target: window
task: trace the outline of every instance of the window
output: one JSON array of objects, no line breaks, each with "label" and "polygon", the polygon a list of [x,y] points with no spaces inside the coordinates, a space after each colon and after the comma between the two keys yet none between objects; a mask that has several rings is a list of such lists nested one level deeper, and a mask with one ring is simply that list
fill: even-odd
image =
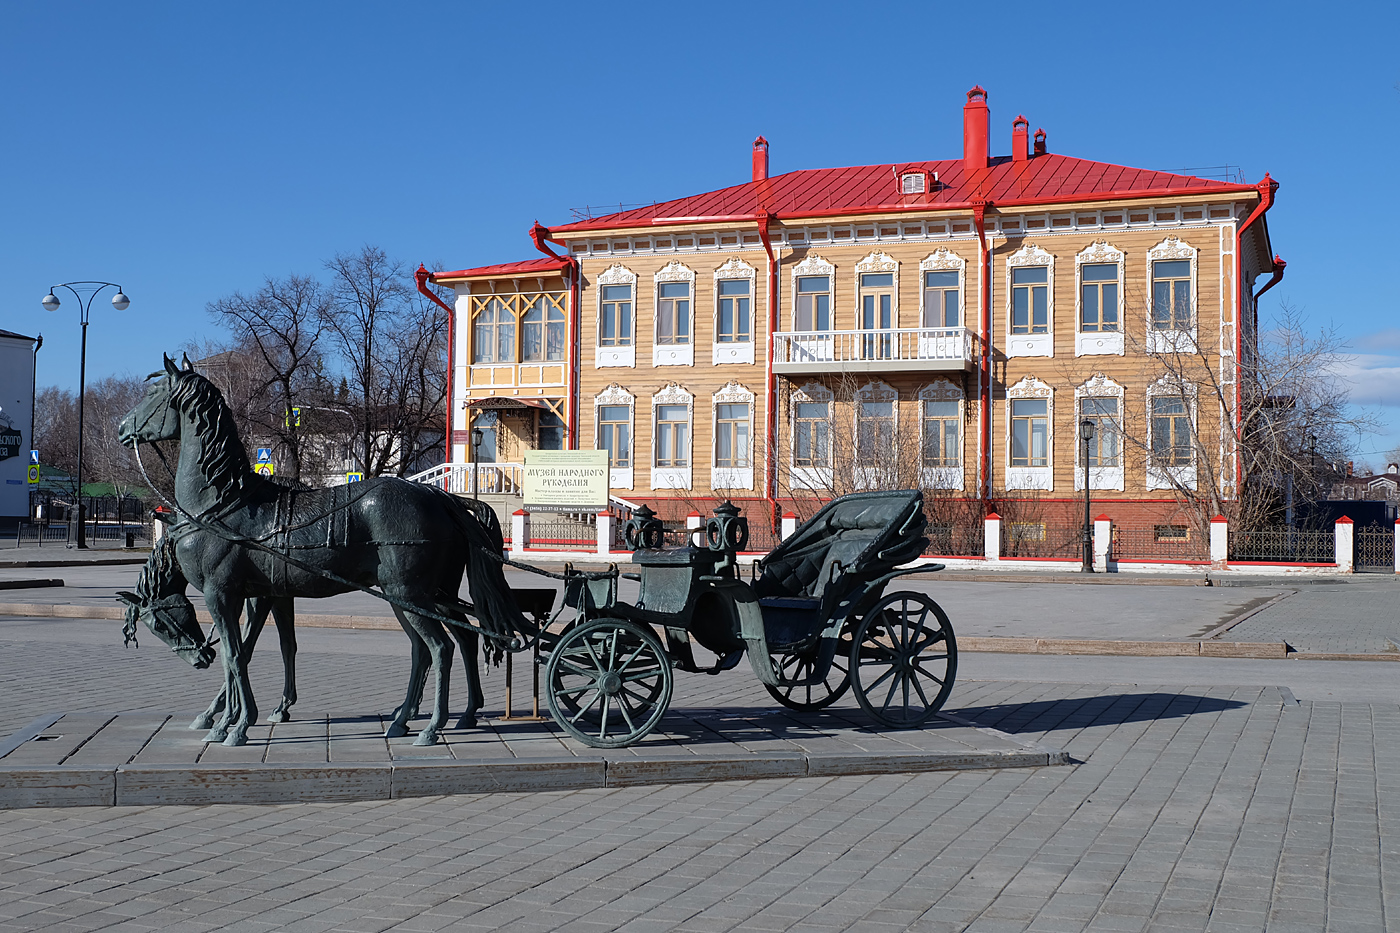
[{"label": "window", "polygon": [[1192,447],[1189,409],[1185,397],[1159,396],[1152,398],[1152,428],[1151,439],[1153,460],[1156,465],[1169,467],[1190,465]]},{"label": "window", "polygon": [[1155,330],[1190,330],[1192,326],[1191,295],[1191,260],[1153,261],[1153,288],[1152,325]]},{"label": "window", "polygon": [[1013,267],[1012,274],[1012,334],[1048,334],[1048,267],[1043,266]]},{"label": "window", "polygon": [[476,459],[478,463],[497,463],[498,415],[494,412],[482,412],[474,420],[472,427],[481,430],[481,441],[476,446]]},{"label": "window", "polygon": [[[862,330],[890,329],[893,325],[894,273],[890,272],[860,274],[861,301],[858,327]],[[893,355],[892,337],[887,336],[864,335],[862,339],[862,357],[868,359],[872,358],[887,359]]]},{"label": "window", "polygon": [[1118,314],[1118,265],[1111,263],[1081,265],[1081,330],[1085,332],[1115,332],[1119,329]]},{"label": "window", "polygon": [[794,411],[794,436],[793,465],[803,467],[820,467],[829,465],[829,402],[797,402]]},{"label": "window", "polygon": [[599,333],[600,346],[609,347],[632,346],[632,285],[603,285],[602,290],[602,303]]},{"label": "window", "polygon": [[522,362],[556,361],[565,359],[565,316],[562,309],[551,296],[539,296],[528,300],[527,308],[522,320]]},{"label": "window", "polygon": [[688,467],[688,441],[689,411],[687,405],[661,405],[657,407],[656,448],[656,467]]},{"label": "window", "polygon": [[826,331],[831,329],[830,276],[800,276],[797,281],[797,295],[794,326],[795,331]]},{"label": "window", "polygon": [[717,405],[716,411],[715,462],[716,467],[745,468],[749,466],[749,405],[728,403]]},{"label": "window", "polygon": [[1120,437],[1118,424],[1119,402],[1118,398],[1099,398],[1087,397],[1080,400],[1080,419],[1091,419],[1095,424],[1095,435],[1089,442],[1088,467],[1120,467]]},{"label": "window", "polygon": [[1011,467],[1048,467],[1048,442],[1049,438],[1048,403],[1045,399],[1012,399],[1011,404]]},{"label": "window", "polygon": [[888,462],[894,451],[895,418],[893,401],[863,401],[859,403],[856,460],[863,465],[877,465]]},{"label": "window", "polygon": [[922,437],[923,441],[923,465],[927,467],[957,467],[960,463],[960,432],[959,403],[955,400],[924,400],[923,405]]},{"label": "window", "polygon": [[719,299],[719,316],[716,340],[721,343],[746,342],[752,340],[750,324],[750,283],[746,278],[736,280],[722,280],[718,283]]},{"label": "window", "polygon": [[668,282],[658,284],[657,329],[657,343],[670,345],[679,344],[688,344],[690,340],[690,284],[683,282]]},{"label": "window", "polygon": [[597,447],[609,452],[609,468],[625,469],[630,467],[630,435],[631,407],[624,405],[603,405],[598,408],[598,426]]},{"label": "window", "polygon": [[564,436],[565,426],[563,421],[558,415],[551,411],[542,411],[538,413],[537,434],[537,449],[544,450],[564,450]]},{"label": "window", "polygon": [[475,363],[507,363],[515,361],[515,318],[505,303],[500,298],[491,298],[477,314],[474,324],[473,345],[473,358]]},{"label": "window", "polygon": [[922,326],[928,328],[959,326],[959,273],[955,271],[929,271],[924,273],[924,297]]}]

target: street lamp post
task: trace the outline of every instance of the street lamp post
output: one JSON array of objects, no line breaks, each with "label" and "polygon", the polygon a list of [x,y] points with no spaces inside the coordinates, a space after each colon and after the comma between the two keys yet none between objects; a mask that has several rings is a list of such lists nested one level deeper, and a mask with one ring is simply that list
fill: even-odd
[{"label": "street lamp post", "polygon": [[77,509],[77,524],[76,547],[82,549],[87,547],[84,523],[85,518],[82,489],[84,426],[85,376],[86,338],[92,302],[96,295],[107,287],[117,288],[117,292],[112,299],[113,307],[119,311],[126,309],[131,303],[120,286],[114,283],[91,281],[76,281],[53,286],[41,302],[44,308],[51,312],[57,310],[61,304],[54,292],[57,287],[67,288],[77,298],[80,311],[81,332],[80,383],[78,398],[78,443],[76,481]]},{"label": "street lamp post", "polygon": [[483,429],[474,426],[471,430],[471,487],[474,500],[479,500],[479,480],[478,469],[479,447],[482,442],[484,435]]},{"label": "street lamp post", "polygon": [[1092,419],[1086,418],[1080,422],[1080,436],[1084,444],[1083,456],[1084,494],[1085,492],[1082,564],[1081,572],[1093,574],[1093,539],[1092,535],[1090,489],[1090,446],[1095,434],[1095,423]]}]

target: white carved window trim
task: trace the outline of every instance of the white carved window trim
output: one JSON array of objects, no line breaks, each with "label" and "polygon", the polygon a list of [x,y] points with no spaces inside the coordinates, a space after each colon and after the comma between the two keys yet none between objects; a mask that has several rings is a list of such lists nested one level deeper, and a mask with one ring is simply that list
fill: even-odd
[{"label": "white carved window trim", "polygon": [[[620,263],[614,263],[596,277],[595,326],[595,368],[614,367],[635,367],[638,311],[638,276]],[[624,347],[605,347],[600,344],[602,325],[603,285],[630,285],[632,289],[631,343]]]},{"label": "white carved window trim", "polygon": [[897,464],[892,462],[884,464],[891,476],[881,476],[881,463],[871,466],[862,464],[860,458],[860,427],[862,403],[873,401],[891,401],[892,429],[897,441],[900,429],[900,409],[898,391],[888,384],[878,380],[865,383],[854,394],[854,403],[852,414],[853,440],[851,456],[854,484],[857,489],[870,489],[893,488],[892,481],[897,480]]},{"label": "white carved window trim", "polygon": [[[833,454],[835,419],[834,404],[834,394],[820,383],[808,382],[789,396],[789,410],[788,423],[790,442],[788,446],[788,465],[790,473],[790,484],[793,489],[830,490],[834,484],[834,476],[831,461]],[[823,466],[799,466],[794,464],[795,452],[795,415],[797,403],[824,403],[827,407],[828,434],[827,439],[827,464]]]},{"label": "white carved window trim", "polygon": [[1083,492],[1084,484],[1083,443],[1078,437],[1078,426],[1083,417],[1081,401],[1086,398],[1116,398],[1118,402],[1119,467],[1094,467],[1090,469],[1090,490],[1110,490],[1123,491],[1127,448],[1123,434],[1125,411],[1125,388],[1100,371],[1075,388],[1075,446],[1074,490]]},{"label": "white carved window trim", "polygon": [[[1198,270],[1199,250],[1189,243],[1184,243],[1176,236],[1170,235],[1147,251],[1145,324],[1147,337],[1147,349],[1149,353],[1194,353],[1197,347],[1200,319]],[[1190,330],[1157,330],[1153,328],[1153,289],[1155,260],[1190,260],[1191,326]]]},{"label": "white carved window trim", "polygon": [[967,293],[966,284],[966,259],[945,248],[941,248],[924,258],[919,264],[918,301],[919,308],[917,326],[922,327],[926,315],[924,273],[932,271],[956,271],[958,275],[958,307],[960,326],[967,329],[966,308]]},{"label": "white carved window trim", "polygon": [[[863,330],[861,319],[862,298],[861,276],[865,273],[893,273],[891,320],[891,329],[897,329],[899,325],[899,299],[900,293],[899,262],[881,250],[874,250],[855,264],[854,285],[855,293],[853,330]],[[835,312],[833,308],[833,325],[835,325]],[[878,323],[874,329],[880,329]]]},{"label": "white carved window trim", "polygon": [[[791,298],[789,317],[790,330],[797,333],[796,322],[798,291],[798,279],[807,276],[824,275],[829,277],[830,314],[831,331],[813,331],[814,334],[830,333],[836,329],[838,309],[836,282],[836,266],[819,255],[811,254],[795,265],[792,269],[790,282]],[[828,354],[831,349],[828,341]]]},{"label": "white carved window trim", "polygon": [[[757,268],[742,259],[733,256],[715,270],[712,307],[712,363],[716,365],[729,364],[753,364],[755,360],[755,341],[757,329]],[[750,291],[750,332],[748,341],[724,343],[719,342],[720,284],[723,280],[748,279]]]},{"label": "white carved window trim", "polygon": [[[1032,490],[1053,491],[1054,449],[1055,430],[1054,411],[1054,392],[1051,386],[1034,376],[1026,376],[1006,391],[1004,441],[1007,490]],[[1011,467],[1012,438],[1011,433],[1012,401],[1017,399],[1045,399],[1047,403],[1047,465],[1043,467]]]},{"label": "white carved window trim", "polygon": [[627,406],[629,411],[628,430],[628,461],[630,466],[626,468],[610,468],[610,487],[618,489],[633,489],[636,463],[635,396],[616,383],[612,383],[594,397],[594,449],[599,449],[600,417],[600,409],[605,406]]},{"label": "white carved window trim", "polygon": [[[965,485],[965,476],[967,440],[965,401],[965,393],[960,386],[948,380],[939,379],[920,389],[916,396],[918,408],[917,415],[919,426],[919,432],[922,482],[926,488],[962,490]],[[925,421],[922,403],[929,400],[936,401],[956,400],[958,404],[959,438],[958,467],[934,467],[922,466]]]},{"label": "white carved window trim", "polygon": [[[1186,489],[1195,490],[1198,482],[1199,434],[1199,411],[1197,386],[1193,383],[1180,381],[1169,374],[1164,374],[1146,387],[1145,435],[1147,488],[1151,490],[1172,489],[1178,484]],[[1185,466],[1169,467],[1159,467],[1153,463],[1152,438],[1153,400],[1159,396],[1185,398],[1191,425],[1191,463]]]},{"label": "white carved window trim", "polygon": [[[730,381],[711,396],[711,489],[737,489],[752,490],[754,486],[754,468],[757,450],[754,428],[755,408],[755,394],[737,381]],[[716,465],[718,429],[718,408],[720,404],[743,403],[748,406],[748,467],[720,467]]]},{"label": "white carved window trim", "polygon": [[[670,383],[652,395],[650,468],[651,476],[651,486],[652,490],[691,489],[694,460],[694,396],[678,384]],[[686,467],[656,467],[659,407],[663,405],[685,405],[688,410]]]},{"label": "white carved window trim", "polygon": [[[1075,256],[1075,356],[1094,355],[1124,355],[1126,318],[1125,275],[1126,253],[1109,244],[1104,240],[1097,240]],[[1083,290],[1082,267],[1086,264],[1102,264],[1113,263],[1117,264],[1118,320],[1118,330],[1114,332],[1082,332]]]},{"label": "white carved window trim", "polygon": [[[1055,318],[1055,294],[1054,255],[1033,243],[1027,243],[1006,259],[1006,286],[1005,337],[1008,357],[1054,357]],[[1032,267],[1047,266],[1047,334],[1012,334],[1013,269],[1017,267]]]},{"label": "white carved window trim", "polygon": [[[653,333],[653,366],[694,366],[694,349],[697,337],[696,318],[696,272],[678,260],[672,260],[656,272],[653,277],[653,309],[652,313]],[[689,341],[685,344],[672,344],[662,345],[659,341],[659,330],[660,288],[663,283],[685,282],[689,287]]]}]

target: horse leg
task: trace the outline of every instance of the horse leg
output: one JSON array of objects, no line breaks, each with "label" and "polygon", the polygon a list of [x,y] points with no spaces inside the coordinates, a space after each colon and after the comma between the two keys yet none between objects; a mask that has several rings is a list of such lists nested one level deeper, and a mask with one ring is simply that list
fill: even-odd
[{"label": "horse leg", "polygon": [[[230,720],[236,715],[236,711],[228,707],[229,683],[226,676],[225,682],[207,709],[192,721],[189,728],[194,730],[212,729],[211,735],[215,733],[222,733],[226,734]],[[243,630],[244,648],[244,664],[247,664],[267,616],[267,609],[260,604],[264,601],[257,599],[249,599],[246,603],[246,622]],[[219,726],[215,726],[216,718],[220,713]]]},{"label": "horse leg", "polygon": [[270,604],[279,637],[281,651],[284,667],[284,690],[281,702],[268,718],[270,722],[277,723],[284,722],[290,719],[289,709],[297,700],[295,681],[295,660],[297,645],[294,630],[294,600],[289,597],[268,598],[260,600]]},{"label": "horse leg", "polygon": [[455,728],[460,729],[477,727],[477,713],[485,703],[480,682],[478,647],[479,637],[476,633],[469,630],[452,627],[451,631],[462,651],[462,660],[468,687],[468,704],[464,712],[457,722]]},{"label": "horse leg", "polygon": [[428,664],[426,645],[415,629],[407,623],[400,610],[394,608],[395,614],[409,639],[411,648],[411,666],[407,691],[404,702],[394,711],[393,718],[385,733],[388,738],[400,737],[408,733],[407,723],[410,718],[416,718],[424,687]]},{"label": "horse leg", "polygon": [[[222,740],[226,746],[240,746],[246,744],[246,730],[257,719],[257,709],[247,671],[247,653],[243,646],[239,618],[242,600],[237,596],[207,586],[205,593],[205,600],[224,648],[221,653],[224,661],[229,693],[227,733]],[[220,730],[218,725],[205,740],[218,741],[214,736]]]},{"label": "horse leg", "polygon": [[[435,681],[435,700],[433,713],[414,744],[421,746],[433,745],[438,742],[440,733],[448,717],[449,690],[453,649],[452,641],[443,630],[442,625],[431,617],[408,610],[402,610],[395,606],[395,613],[405,627],[412,627],[426,644],[431,658]],[[401,589],[393,594],[406,603],[411,600],[412,594]]]}]

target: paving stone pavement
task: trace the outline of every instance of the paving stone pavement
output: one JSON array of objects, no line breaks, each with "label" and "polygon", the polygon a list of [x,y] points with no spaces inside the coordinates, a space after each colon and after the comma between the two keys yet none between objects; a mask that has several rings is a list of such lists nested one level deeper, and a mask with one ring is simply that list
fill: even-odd
[{"label": "paving stone pavement", "polygon": [[1365,575],[1343,584],[1315,584],[1293,587],[1297,592],[1269,606],[1231,628],[1223,638],[1243,642],[1286,642],[1299,652],[1373,654],[1400,654],[1400,579],[1395,575]]},{"label": "paving stone pavement", "polygon": [[[1059,768],[696,784],[528,794],[471,795],[349,804],[21,810],[0,812],[0,931],[174,930],[401,931],[459,930],[684,931],[754,930],[1065,931],[1094,930],[1296,931],[1400,929],[1397,866],[1400,704],[1295,702],[1272,687],[1115,685],[974,680],[978,656],[968,655],[950,708],[1026,740],[1067,748],[1077,763]],[[150,647],[124,652],[99,623],[0,621],[0,723],[25,721],[60,698],[67,709],[167,708],[211,690],[215,680]],[[303,705],[309,709],[395,703],[407,670],[401,635],[309,630],[302,638]],[[685,702],[719,707],[753,697],[753,678],[735,672],[716,678],[687,678]],[[258,664],[260,691],[276,690],[278,674],[272,651]],[[1172,670],[1219,670],[1200,661]]]}]

